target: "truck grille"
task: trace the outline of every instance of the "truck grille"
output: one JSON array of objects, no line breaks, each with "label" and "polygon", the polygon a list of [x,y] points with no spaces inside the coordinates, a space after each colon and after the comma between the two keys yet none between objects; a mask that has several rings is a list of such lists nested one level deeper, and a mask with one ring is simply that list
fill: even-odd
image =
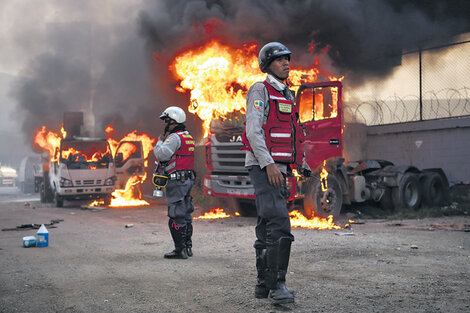
[{"label": "truck grille", "polygon": [[102,184],[102,180],[100,179],[98,180],[75,180],[74,182],[76,186],[87,186],[96,185],[100,185]]},{"label": "truck grille", "polygon": [[247,173],[247,172],[244,166],[245,162],[245,151],[239,150],[242,146],[242,142],[225,142],[219,141],[216,136],[211,136],[211,151],[213,168],[213,172],[243,173]]}]

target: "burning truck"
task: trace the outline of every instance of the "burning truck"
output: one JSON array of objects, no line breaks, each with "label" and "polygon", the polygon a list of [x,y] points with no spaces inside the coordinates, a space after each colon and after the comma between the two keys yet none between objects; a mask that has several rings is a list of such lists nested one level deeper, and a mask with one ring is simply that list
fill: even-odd
[{"label": "burning truck", "polygon": [[42,172],[43,178],[39,183],[39,189],[41,202],[50,202],[54,201],[57,207],[62,207],[65,200],[99,199],[108,205],[111,200],[111,194],[115,191],[116,171],[110,145],[106,139],[97,138],[79,137],[80,127],[83,123],[83,114],[79,112],[65,112],[64,117],[65,128],[61,129],[62,137],[52,132],[47,132],[45,127],[36,133],[34,143],[49,151],[49,160],[45,160],[42,164]]},{"label": "burning truck", "polygon": [[146,201],[141,199],[142,194],[137,186],[146,179],[147,156],[156,140],[144,135],[138,135],[136,131],[131,132],[118,142],[110,137],[114,130],[110,125],[106,130],[109,138],[91,138],[78,136],[83,117],[82,112],[65,112],[64,117],[64,125],[61,130],[62,136],[55,134],[44,127],[35,134],[35,143],[44,149],[49,151],[49,159],[42,162],[42,176],[39,187],[41,202],[54,202],[58,207],[62,207],[65,200],[95,200],[89,205],[130,206],[149,205]]},{"label": "burning truck", "polygon": [[[371,200],[386,209],[400,207],[415,209],[422,205],[435,206],[442,204],[448,194],[448,181],[442,169],[428,169],[422,170],[410,165],[397,165],[385,160],[365,160],[345,163],[342,150],[343,140],[342,105],[342,83],[338,81],[302,84],[297,90],[296,101],[300,115],[300,121],[306,137],[304,142],[305,158],[313,172],[311,177],[300,176],[294,167],[291,175],[287,177],[287,186],[290,191],[289,203],[293,207],[302,207],[308,218],[315,216],[326,217],[331,215],[335,218],[339,215],[343,204],[359,203]],[[244,165],[245,154],[242,148],[241,136],[244,129],[242,116],[238,115],[228,119],[212,121],[209,135],[205,147],[205,160],[210,173],[204,177],[204,194],[216,197],[234,199],[233,203],[241,214],[252,215],[254,208],[254,189]]]},{"label": "burning truck", "polygon": [[[287,177],[287,186],[290,191],[289,203],[291,207],[301,207],[308,217],[337,217],[345,204],[373,201],[388,209],[399,207],[414,209],[422,205],[432,206],[442,204],[448,192],[448,181],[442,169],[430,169],[422,170],[410,165],[396,165],[386,160],[363,160],[345,163],[343,148],[342,80],[321,72],[315,63],[311,69],[305,70],[292,68],[290,73],[291,87],[295,91],[300,123],[305,133],[304,150],[306,160],[313,172],[311,177],[304,177],[292,167],[292,174]],[[259,72],[256,51],[256,44],[246,45],[239,49],[225,46],[215,40],[200,48],[190,50],[176,57],[170,68],[180,81],[176,90],[183,92],[190,91],[191,103],[188,110],[202,118],[205,132],[205,162],[209,173],[203,177],[204,194],[221,200],[221,206],[233,206],[243,215],[255,214],[254,189],[244,165],[245,152],[241,150],[244,125],[245,101],[244,94],[254,82],[264,80],[264,75]],[[330,80],[323,83],[317,82],[320,75]]]}]

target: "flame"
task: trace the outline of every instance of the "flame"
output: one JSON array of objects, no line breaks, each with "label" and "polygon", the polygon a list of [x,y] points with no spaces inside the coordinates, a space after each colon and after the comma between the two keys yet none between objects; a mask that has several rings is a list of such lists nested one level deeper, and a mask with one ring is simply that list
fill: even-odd
[{"label": "flame", "polygon": [[[115,155],[117,149],[120,143],[124,141],[141,141],[144,155],[145,162],[144,166],[147,167],[148,165],[148,161],[147,159],[149,154],[153,149],[154,146],[157,141],[156,138],[151,138],[147,133],[138,134],[137,129],[125,135],[122,139],[118,141],[110,137],[113,132],[114,132],[114,128],[110,125],[105,130],[108,136],[107,140],[111,147],[113,155]],[[123,152],[123,162],[134,152],[136,147],[131,144],[124,143],[119,152]]]},{"label": "flame", "polygon": [[143,183],[146,180],[147,176],[145,173],[144,177],[133,176],[127,181],[125,189],[119,189],[115,190],[112,194],[113,197],[111,201],[110,207],[136,206],[145,206],[150,204],[142,198],[142,194],[138,185]]},{"label": "flame", "polygon": [[301,176],[298,172],[297,169],[292,169],[292,173],[294,177],[295,177],[297,181],[301,178]]},{"label": "flame", "polygon": [[64,129],[63,124],[62,122],[61,130],[62,138],[66,138],[67,137],[67,133]]},{"label": "flame", "polygon": [[230,217],[232,216],[228,214],[221,208],[213,208],[208,211],[210,212],[206,212],[202,215],[198,217],[195,217],[195,219],[217,219]]},{"label": "flame", "polygon": [[320,178],[321,188],[323,192],[326,192],[328,188],[327,180],[328,174],[328,173],[325,167],[326,163],[326,159],[323,163],[322,170],[320,174]]},{"label": "flame", "polygon": [[[313,88],[315,89],[308,88],[303,90],[301,94],[301,105],[299,109],[300,113],[300,122],[316,121],[325,119],[334,118],[338,116],[338,87],[330,87],[328,88]],[[331,76],[330,79],[335,80],[339,80]]]},{"label": "flame", "polygon": [[42,126],[41,129],[37,130],[33,140],[34,144],[49,152],[50,162],[54,162],[58,161],[59,155],[60,143],[62,138],[55,133],[51,131],[47,131],[46,126]]},{"label": "flame", "polygon": [[331,215],[326,218],[323,218],[315,216],[311,219],[307,219],[302,213],[297,210],[294,210],[289,213],[291,225],[293,227],[324,230],[327,229],[344,229],[340,226],[336,225],[333,221],[333,216]]},{"label": "flame", "polygon": [[[147,133],[138,134],[137,129],[125,135],[122,139],[118,141],[110,137],[115,132],[111,124],[105,130],[108,136],[107,140],[111,147],[114,156],[120,143],[123,142],[118,151],[123,153],[123,163],[136,151],[137,147],[134,145],[124,141],[141,141],[144,155],[144,167],[148,167],[148,155],[153,149],[154,145],[157,141],[156,138],[151,138]],[[128,180],[124,189],[117,189],[112,193],[112,197],[110,207],[142,206],[150,205],[149,203],[142,199],[142,193],[139,186],[147,179],[147,173],[143,177],[137,175],[131,176]]]},{"label": "flame", "polygon": [[[169,68],[180,82],[176,88],[178,92],[190,90],[190,99],[189,112],[195,114],[203,121],[204,137],[209,134],[210,123],[212,119],[223,117],[232,112],[239,111],[245,112],[246,101],[245,96],[250,86],[256,82],[265,80],[266,74],[260,73],[257,55],[257,43],[246,43],[240,48],[235,48],[222,44],[215,39],[198,48],[189,49],[176,57]],[[316,68],[305,70],[291,68],[289,80],[295,91],[302,82],[315,82],[320,71]]]}]

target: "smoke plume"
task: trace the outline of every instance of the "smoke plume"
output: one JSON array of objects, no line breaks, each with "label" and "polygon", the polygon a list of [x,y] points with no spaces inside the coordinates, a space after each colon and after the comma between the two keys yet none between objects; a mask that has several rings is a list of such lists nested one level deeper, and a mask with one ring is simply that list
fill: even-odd
[{"label": "smoke plume", "polygon": [[[71,2],[53,1],[62,10],[54,22],[46,23],[39,37],[45,44],[31,49],[28,63],[15,83],[11,93],[17,105],[17,114],[27,141],[31,140],[34,130],[43,125],[53,128],[59,126],[65,111],[93,110],[96,122],[95,135],[103,136],[102,130],[110,123],[123,133],[136,129],[147,132],[156,137],[162,131],[158,116],[167,105],[188,106],[189,96],[178,93],[174,90],[176,82],[168,70],[169,63],[180,51],[213,38],[234,45],[255,41],[261,46],[270,41],[281,41],[293,51],[292,64],[306,67],[311,66],[316,58],[320,59],[321,65],[334,75],[346,77],[345,84],[358,85],[366,79],[386,75],[399,61],[401,50],[419,46],[431,40],[438,40],[469,30],[469,17],[462,13],[470,11],[467,1],[434,1],[388,0],[376,1],[354,0],[305,0],[299,1],[223,0],[108,1],[102,6],[91,0],[81,2],[79,6]],[[202,133],[200,120],[189,113],[188,125],[196,136]],[[29,42],[28,34],[16,29],[16,37]]]}]

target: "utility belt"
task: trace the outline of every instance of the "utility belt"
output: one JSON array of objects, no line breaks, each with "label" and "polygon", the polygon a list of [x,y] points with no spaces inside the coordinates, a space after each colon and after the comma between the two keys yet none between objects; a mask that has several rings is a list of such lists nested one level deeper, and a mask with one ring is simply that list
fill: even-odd
[{"label": "utility belt", "polygon": [[188,179],[195,180],[196,176],[196,174],[194,170],[179,170],[181,171],[176,171],[169,174],[168,175],[169,180],[180,180],[183,182],[187,180]]}]

